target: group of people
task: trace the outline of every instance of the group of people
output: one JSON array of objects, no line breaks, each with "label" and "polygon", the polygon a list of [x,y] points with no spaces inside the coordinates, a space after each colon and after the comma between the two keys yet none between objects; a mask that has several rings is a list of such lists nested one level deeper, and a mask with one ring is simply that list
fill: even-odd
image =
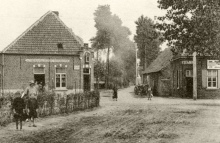
[{"label": "group of people", "polygon": [[142,95],[140,96],[145,95],[147,95],[149,101],[150,100],[151,100],[153,96],[153,94],[151,86],[149,84],[141,85],[138,84],[137,87],[136,85],[134,91],[136,95]]},{"label": "group of people", "polygon": [[37,97],[39,90],[34,82],[35,81],[31,81],[30,80],[29,85],[22,94],[20,92],[16,92],[14,96],[15,96],[12,104],[12,108],[14,116],[14,117],[16,124],[16,129],[18,129],[18,126],[20,122],[20,131],[22,128],[22,121],[27,120],[25,121],[30,121],[29,127],[36,127],[35,122],[35,118],[37,118],[37,114],[38,106]]}]

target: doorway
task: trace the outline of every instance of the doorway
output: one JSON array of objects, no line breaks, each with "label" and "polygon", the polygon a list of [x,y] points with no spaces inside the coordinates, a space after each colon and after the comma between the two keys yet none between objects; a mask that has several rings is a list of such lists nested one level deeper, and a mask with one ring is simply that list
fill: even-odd
[{"label": "doorway", "polygon": [[189,98],[193,98],[193,77],[186,77],[186,93],[187,93],[186,97]]},{"label": "doorway", "polygon": [[90,85],[91,81],[90,80],[90,75],[88,74],[84,74],[84,91],[90,91],[90,87],[91,89]]},{"label": "doorway", "polygon": [[42,84],[43,87],[45,84],[45,74],[34,74],[34,81],[38,83],[37,84],[43,83]]}]

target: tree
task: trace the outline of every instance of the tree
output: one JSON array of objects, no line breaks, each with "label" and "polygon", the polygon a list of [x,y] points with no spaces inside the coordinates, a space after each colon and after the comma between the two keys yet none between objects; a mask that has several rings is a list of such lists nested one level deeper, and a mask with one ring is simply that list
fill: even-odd
[{"label": "tree", "polygon": [[96,46],[96,49],[107,49],[107,53],[106,62],[107,60],[106,69],[106,88],[108,88],[109,70],[109,57],[112,38],[111,28],[110,24],[112,16],[112,14],[110,10],[110,6],[109,5],[105,5],[103,6],[98,6],[98,8],[95,12],[94,14],[95,18],[94,17],[95,23],[95,27],[97,28],[97,32],[96,37],[92,38],[91,40],[94,44],[92,45]]},{"label": "tree", "polygon": [[99,80],[104,80],[105,74],[105,63],[100,61],[97,59],[94,64],[94,77],[96,78],[97,88],[98,90],[99,88]]},{"label": "tree", "polygon": [[168,45],[171,47],[174,54],[182,53],[185,49],[187,53],[191,54],[196,51],[200,55],[219,55],[220,51],[219,50],[219,33],[220,3],[218,0],[158,0],[159,8],[167,10],[166,15],[158,18],[162,23],[158,24],[156,27],[163,31],[164,39],[168,41]]},{"label": "tree", "polygon": [[[111,50],[115,56],[113,58],[118,59],[113,62],[118,65],[120,65],[115,67],[120,68],[121,71],[122,69],[122,77],[127,78],[129,78],[125,75],[129,75],[126,73],[134,70],[135,72],[135,68],[126,71],[124,66],[128,64],[132,65],[131,64],[135,65],[135,60],[133,61],[129,61],[131,63],[127,63],[126,64],[127,60],[123,57],[124,53],[129,54],[128,52],[131,52],[131,46],[134,50],[134,45],[129,39],[129,35],[131,34],[130,30],[126,27],[122,26],[122,22],[120,18],[116,15],[113,15],[110,10],[110,6],[109,5],[105,5],[103,6],[99,6],[95,12],[94,14],[95,18],[94,17],[95,22],[95,26],[97,30],[96,36],[91,39],[93,48],[97,49],[98,52],[98,50],[107,49],[107,53],[106,62],[107,60],[106,69],[106,85],[108,89],[108,83],[110,78],[114,72],[110,72],[110,68],[112,68],[110,65],[109,55]],[[129,66],[132,68],[135,66]],[[133,56],[135,57],[135,52]]]},{"label": "tree", "polygon": [[140,64],[143,66],[144,70],[146,65],[146,67],[158,56],[160,49],[159,45],[161,44],[160,37],[160,33],[155,29],[153,21],[149,18],[142,15],[143,16],[139,17],[137,21],[135,21],[136,27],[136,34],[134,37],[135,42],[137,43],[138,51],[138,55],[141,61],[140,60]]}]

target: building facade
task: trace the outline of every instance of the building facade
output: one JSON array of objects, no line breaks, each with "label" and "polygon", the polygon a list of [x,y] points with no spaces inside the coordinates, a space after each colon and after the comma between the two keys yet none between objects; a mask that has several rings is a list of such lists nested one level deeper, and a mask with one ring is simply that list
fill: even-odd
[{"label": "building facade", "polygon": [[171,66],[170,62],[173,56],[172,55],[172,51],[171,53],[170,48],[167,48],[160,54],[159,55],[143,72],[143,83],[146,84],[150,85],[152,88],[154,97],[155,96],[165,96],[163,97],[171,96],[171,74]]},{"label": "building facade", "polygon": [[59,17],[59,12],[49,11],[38,20],[29,28],[16,39],[7,47],[1,52],[0,56],[0,60],[1,68],[0,66],[1,76],[0,84],[1,86],[1,93],[12,92],[22,90],[27,86],[29,81],[33,80],[38,83],[42,83],[46,87],[49,89],[53,89],[56,93],[61,93],[89,91],[94,89],[94,69],[93,62],[94,54],[91,48],[88,47],[88,44],[84,44],[82,39],[74,34],[71,29],[64,24]]},{"label": "building facade", "polygon": [[[197,56],[197,65],[196,63],[197,69],[197,96],[199,99],[206,98],[220,98],[220,65],[219,61],[216,57],[204,56]],[[171,63],[172,63],[172,92],[173,96],[176,96],[186,98],[193,98],[193,60],[192,56],[180,56],[182,57],[177,57],[173,59]]]}]

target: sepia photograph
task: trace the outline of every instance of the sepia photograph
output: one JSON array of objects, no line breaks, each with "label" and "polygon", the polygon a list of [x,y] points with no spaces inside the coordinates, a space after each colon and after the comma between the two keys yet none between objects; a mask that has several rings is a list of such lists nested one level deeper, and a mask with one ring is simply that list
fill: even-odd
[{"label": "sepia photograph", "polygon": [[220,143],[220,0],[62,0],[0,0],[0,87],[0,143]]}]

